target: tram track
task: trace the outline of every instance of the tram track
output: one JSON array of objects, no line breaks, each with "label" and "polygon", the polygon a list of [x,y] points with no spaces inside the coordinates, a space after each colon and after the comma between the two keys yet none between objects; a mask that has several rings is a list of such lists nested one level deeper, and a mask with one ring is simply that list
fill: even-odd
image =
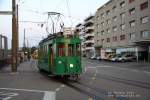
[{"label": "tram track", "polygon": [[[150,83],[143,82],[141,81],[131,80],[122,78],[116,77],[109,75],[108,75],[97,73],[97,74],[96,78],[100,79],[111,80],[112,81],[121,83],[134,86],[147,89],[150,89]],[[91,77],[94,75],[84,74],[87,76]]]}]

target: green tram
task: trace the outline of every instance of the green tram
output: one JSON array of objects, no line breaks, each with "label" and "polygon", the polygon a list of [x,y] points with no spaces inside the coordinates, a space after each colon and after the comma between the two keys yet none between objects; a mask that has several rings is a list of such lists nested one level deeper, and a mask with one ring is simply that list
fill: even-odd
[{"label": "green tram", "polygon": [[49,73],[53,75],[67,77],[72,77],[77,79],[79,75],[80,75],[82,71],[81,62],[81,40],[77,37],[64,37],[63,35],[59,35],[53,34],[55,35],[50,35],[39,43],[38,58],[38,66],[39,70],[43,70],[48,72]]}]

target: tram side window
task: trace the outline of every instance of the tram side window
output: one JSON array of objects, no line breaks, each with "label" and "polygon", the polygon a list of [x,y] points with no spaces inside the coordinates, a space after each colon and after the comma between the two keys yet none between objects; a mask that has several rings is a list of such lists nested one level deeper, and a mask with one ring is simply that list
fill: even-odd
[{"label": "tram side window", "polygon": [[77,44],[76,47],[76,56],[81,56],[81,44]]},{"label": "tram side window", "polygon": [[74,56],[74,45],[72,44],[68,44],[68,56]]},{"label": "tram side window", "polygon": [[65,56],[65,45],[63,44],[58,44],[57,49],[58,47],[58,56],[60,57]]}]

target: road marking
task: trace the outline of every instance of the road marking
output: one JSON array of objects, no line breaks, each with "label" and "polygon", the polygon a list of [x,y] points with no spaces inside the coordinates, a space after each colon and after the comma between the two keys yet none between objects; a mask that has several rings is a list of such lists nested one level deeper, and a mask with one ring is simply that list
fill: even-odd
[{"label": "road marking", "polygon": [[92,80],[95,80],[97,78],[93,77],[92,76]]},{"label": "road marking", "polygon": [[52,92],[46,91],[44,95],[44,96],[43,100],[55,100],[56,99],[56,95],[55,92]]},{"label": "road marking", "polygon": [[0,98],[0,99],[4,100],[8,100],[13,98],[14,97],[20,95],[17,93],[8,93],[0,92],[0,96],[4,95],[2,96],[5,96]]},{"label": "road marking", "polygon": [[63,83],[61,86],[62,88],[66,86],[64,85]]},{"label": "road marking", "polygon": [[113,67],[111,66],[104,65],[100,66],[95,66],[99,68],[100,67]]},{"label": "road marking", "polygon": [[145,73],[150,74],[150,72],[148,71],[142,71]]},{"label": "road marking", "polygon": [[[43,100],[55,100],[56,99],[56,95],[55,92],[50,91],[46,91],[36,90],[22,89],[8,88],[0,88],[0,89],[5,90],[9,90],[18,91],[22,91],[31,92],[35,92],[44,93],[44,96]],[[6,100],[8,100],[7,98]]]}]

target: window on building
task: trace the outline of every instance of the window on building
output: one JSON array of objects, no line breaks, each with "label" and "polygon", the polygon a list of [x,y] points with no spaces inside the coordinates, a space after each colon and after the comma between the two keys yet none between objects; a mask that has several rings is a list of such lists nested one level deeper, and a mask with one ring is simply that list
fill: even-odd
[{"label": "window on building", "polygon": [[141,4],[140,5],[140,9],[143,10],[147,8],[148,8],[148,1],[145,2]]},{"label": "window on building", "polygon": [[110,34],[110,29],[108,29],[110,28],[106,29],[107,33]]},{"label": "window on building", "polygon": [[130,37],[131,41],[133,39],[135,39],[135,33],[130,33]]},{"label": "window on building", "polygon": [[106,13],[106,15],[110,15],[110,10],[107,10]]},{"label": "window on building", "polygon": [[129,3],[131,3],[135,1],[136,0],[129,0]]},{"label": "window on building", "polygon": [[150,37],[150,31],[146,30],[144,31],[142,31],[141,34],[143,38],[145,38]]},{"label": "window on building", "polygon": [[131,8],[130,10],[129,8],[129,14],[132,15],[135,13],[135,8]]},{"label": "window on building", "polygon": [[117,41],[117,36],[114,36],[113,39],[114,42]]},{"label": "window on building", "polygon": [[120,40],[125,40],[125,35],[120,35]]},{"label": "window on building", "polygon": [[125,13],[126,12],[120,14],[120,15],[122,19],[125,17]]},{"label": "window on building", "polygon": [[121,25],[121,30],[124,30],[125,28],[125,24],[121,24],[120,27]]},{"label": "window on building", "polygon": [[104,13],[102,13],[101,16],[101,18],[104,18]]},{"label": "window on building", "polygon": [[101,42],[104,43],[104,39],[101,39]]},{"label": "window on building", "polygon": [[104,31],[105,30],[101,31],[101,35],[104,35],[105,34]]},{"label": "window on building", "polygon": [[104,26],[104,22],[102,22],[101,25]]},{"label": "window on building", "polygon": [[116,6],[113,6],[112,10],[114,11],[112,12],[115,12],[117,8]]},{"label": "window on building", "polygon": [[117,21],[117,16],[114,16],[113,19],[113,21]]},{"label": "window on building", "polygon": [[111,20],[109,18],[106,22],[108,23],[106,24],[110,24],[111,22]]},{"label": "window on building", "polygon": [[110,41],[110,38],[107,38],[107,43],[111,42]]},{"label": "window on building", "polygon": [[146,16],[141,18],[141,23],[143,24],[148,22],[149,18],[150,17]]},{"label": "window on building", "polygon": [[113,29],[113,31],[117,31],[117,26],[114,26]]},{"label": "window on building", "polygon": [[124,1],[120,3],[120,6],[121,8],[125,7],[125,1]]},{"label": "window on building", "polygon": [[134,27],[135,25],[135,20],[133,20],[128,23],[130,23],[130,27]]}]

